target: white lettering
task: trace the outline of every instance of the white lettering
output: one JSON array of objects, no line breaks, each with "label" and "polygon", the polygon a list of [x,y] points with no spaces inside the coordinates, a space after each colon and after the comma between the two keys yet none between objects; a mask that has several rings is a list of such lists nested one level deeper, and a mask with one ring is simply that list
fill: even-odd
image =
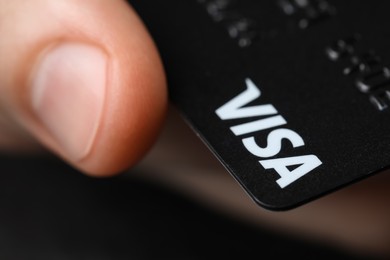
[{"label": "white lettering", "polygon": [[[281,178],[277,182],[280,187],[284,188],[294,182],[314,169],[322,164],[318,157],[314,155],[307,155],[303,156],[300,156],[284,158],[267,160],[260,161],[260,164],[266,169],[273,169],[279,174]],[[300,166],[291,171],[286,167],[295,165],[300,165]]]},{"label": "white lettering", "polygon": [[255,132],[287,124],[286,120],[281,116],[280,115],[276,116],[275,116],[264,119],[262,119],[255,121],[247,123],[242,124],[237,126],[231,127],[231,131],[237,136]]},{"label": "white lettering", "polygon": [[[269,117],[256,120],[231,127],[231,131],[237,136],[258,132],[277,127],[287,124],[287,122],[278,112],[273,105],[268,104],[264,105],[256,105],[247,107],[247,105],[261,96],[261,92],[251,79],[246,79],[246,83],[247,89],[215,111],[221,120],[239,119],[244,118],[269,116]],[[280,178],[276,183],[283,189],[322,164],[316,155],[305,155],[300,156],[263,160],[258,161],[265,169],[273,169],[279,174]],[[261,158],[267,158],[275,156],[281,152],[283,139],[288,139],[294,148],[300,147],[305,145],[304,141],[300,135],[290,129],[282,128],[271,131],[267,137],[267,147],[261,147],[257,144],[254,136],[242,139],[244,147],[252,154]],[[290,166],[299,166],[290,171],[288,168]]]},{"label": "white lettering", "polygon": [[271,105],[260,105],[249,107],[242,107],[253,101],[261,95],[260,91],[250,79],[246,79],[247,89],[243,92],[234,98],[218,109],[217,108],[216,113],[220,119],[225,120],[253,117],[256,116],[260,116],[277,114],[277,110]]},{"label": "white lettering", "polygon": [[282,139],[286,139],[290,141],[294,148],[304,146],[304,140],[295,132],[289,129],[278,129],[273,131],[268,135],[267,140],[268,145],[264,148],[258,146],[256,142],[254,137],[251,137],[243,139],[243,143],[247,150],[254,155],[259,157],[266,158],[271,157],[277,155],[281,151],[282,145]]}]

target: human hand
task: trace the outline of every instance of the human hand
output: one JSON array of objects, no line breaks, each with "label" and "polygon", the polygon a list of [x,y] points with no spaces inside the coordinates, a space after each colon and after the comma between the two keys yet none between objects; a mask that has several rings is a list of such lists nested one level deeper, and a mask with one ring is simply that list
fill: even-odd
[{"label": "human hand", "polygon": [[22,151],[36,149],[38,142],[81,171],[94,176],[106,176],[116,173],[135,164],[152,144],[156,137],[164,118],[167,102],[166,85],[162,65],[155,47],[145,28],[133,10],[123,1],[116,0],[112,1],[97,0],[83,1],[18,0],[12,1],[0,0],[0,58],[0,146],[2,150]]},{"label": "human hand", "polygon": [[[0,0],[0,133],[0,150],[11,152],[35,152],[41,150],[41,146],[51,151],[82,172],[94,176],[110,176],[135,165],[146,153],[155,140],[164,121],[167,99],[165,78],[160,59],[151,38],[135,13],[123,0],[91,0],[87,1],[69,0]],[[167,122],[164,134],[152,151],[137,167],[145,169],[145,176],[177,188],[209,205],[256,224],[263,225],[322,241],[331,241],[335,244],[358,251],[389,253],[390,213],[386,199],[389,194],[387,190],[388,175],[380,175],[289,212],[271,212],[261,209],[250,200],[207,150],[182,123],[174,114]]]}]

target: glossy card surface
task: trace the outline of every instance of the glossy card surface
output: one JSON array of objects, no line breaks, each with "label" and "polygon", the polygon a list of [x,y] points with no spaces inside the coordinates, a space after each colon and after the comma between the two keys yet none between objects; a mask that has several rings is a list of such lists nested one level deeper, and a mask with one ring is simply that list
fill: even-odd
[{"label": "glossy card surface", "polygon": [[193,128],[230,172],[258,204],[269,209],[278,210],[293,208],[386,168],[390,160],[390,37],[390,1],[370,1],[292,0],[270,1],[244,0],[130,0],[150,31],[161,53],[168,77],[170,98]]}]

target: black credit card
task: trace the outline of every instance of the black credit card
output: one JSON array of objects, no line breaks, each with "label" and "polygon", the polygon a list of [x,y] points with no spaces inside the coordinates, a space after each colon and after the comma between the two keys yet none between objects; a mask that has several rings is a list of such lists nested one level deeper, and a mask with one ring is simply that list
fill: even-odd
[{"label": "black credit card", "polygon": [[389,1],[283,0],[268,1],[246,0],[169,0],[160,1],[131,0],[130,2],[138,12],[153,36],[161,53],[168,77],[170,98],[197,133],[255,201],[263,207],[275,210],[290,209],[312,200],[346,185],[383,170],[390,165],[390,30]]}]

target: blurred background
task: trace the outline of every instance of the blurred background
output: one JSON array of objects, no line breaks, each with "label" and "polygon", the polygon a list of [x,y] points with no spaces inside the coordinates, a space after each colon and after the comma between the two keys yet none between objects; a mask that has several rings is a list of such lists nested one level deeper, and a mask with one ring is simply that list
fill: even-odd
[{"label": "blurred background", "polygon": [[143,259],[244,259],[278,257],[298,257],[322,259],[329,259],[339,257],[343,259],[367,259],[360,256],[331,247],[281,235],[249,225],[211,210],[167,188],[134,178],[124,176],[103,180],[89,178],[74,170],[56,159],[7,157],[3,155],[0,160],[0,260],[38,260],[70,259],[74,260]]},{"label": "blurred background", "polygon": [[[312,217],[313,213],[301,214],[305,209],[297,209],[289,213],[277,212],[269,213],[254,204],[183,122],[177,123],[177,115],[169,117],[167,125],[157,145],[139,166],[117,177],[102,179],[90,178],[72,168],[60,160],[48,155],[37,157],[0,155],[0,260],[56,260],[69,259],[73,260],[166,259],[262,259],[290,257],[324,259],[388,259],[371,251],[360,250],[356,247],[348,247],[336,240],[327,243],[327,232],[317,232],[317,236],[307,236],[308,231],[298,224],[294,232],[285,232],[289,218],[306,222],[308,218],[315,227],[322,223],[321,218],[330,219],[331,224],[324,229],[336,229],[333,223],[339,214],[346,214],[336,207],[326,207],[326,203],[316,209],[316,201],[308,206],[318,218]],[[362,219],[363,231],[373,225],[359,215],[355,218]],[[218,171],[223,177],[219,182],[213,181]],[[262,212],[258,215],[246,212],[248,209]],[[199,184],[203,181],[212,184],[208,188]],[[340,227],[339,232],[342,236],[346,232]],[[248,215],[259,221],[250,221]],[[357,234],[365,234],[359,229]],[[170,142],[174,137],[177,142]]]}]

